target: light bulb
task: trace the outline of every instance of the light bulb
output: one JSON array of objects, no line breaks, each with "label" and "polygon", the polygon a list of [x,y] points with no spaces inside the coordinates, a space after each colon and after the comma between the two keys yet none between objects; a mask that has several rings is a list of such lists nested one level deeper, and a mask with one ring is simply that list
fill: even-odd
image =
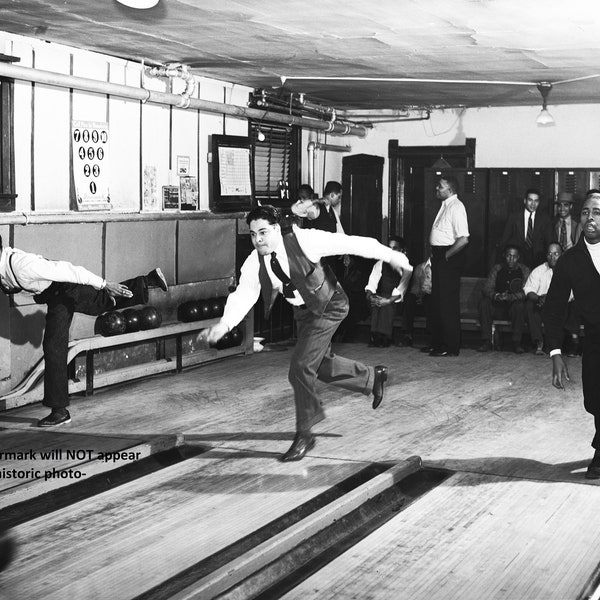
[{"label": "light bulb", "polygon": [[264,142],[266,138],[264,134],[261,130],[259,130],[257,136],[258,141],[263,142]]},{"label": "light bulb", "polygon": [[543,108],[537,118],[535,122],[539,125],[545,126],[554,125],[555,123],[554,119],[547,109]]}]

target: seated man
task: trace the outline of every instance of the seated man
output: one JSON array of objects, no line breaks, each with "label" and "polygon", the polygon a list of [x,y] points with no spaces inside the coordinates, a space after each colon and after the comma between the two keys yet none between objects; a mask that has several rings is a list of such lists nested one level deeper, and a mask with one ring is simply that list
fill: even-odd
[{"label": "seated man", "polygon": [[[371,308],[371,330],[369,346],[382,347],[389,347],[392,341],[393,323],[398,305],[402,303],[413,269],[403,269],[401,274],[380,259],[374,265],[365,290],[367,301]],[[406,246],[402,237],[390,236],[388,246],[398,253],[406,254]]]},{"label": "seated man", "polygon": [[[400,345],[405,346],[413,346],[414,320],[415,316],[426,316],[426,331],[429,331],[429,314],[432,284],[431,281],[431,258],[429,257],[426,261],[416,266],[413,272],[410,286],[410,290],[405,296],[404,303],[404,328],[405,332],[400,341]],[[425,350],[429,351],[429,346],[426,346]]]},{"label": "seated man", "polygon": [[43,340],[43,351],[45,364],[44,375],[44,397],[42,403],[51,409],[51,413],[37,423],[39,427],[57,426],[70,422],[68,388],[68,354],[69,328],[75,312],[96,316],[108,311],[148,302],[148,286],[155,286],[167,291],[167,281],[159,268],[155,269],[145,276],[140,276],[122,283],[108,281],[84,268],[65,261],[53,261],[40,256],[3,245],[0,236],[0,290],[6,294],[24,292],[32,294],[35,303],[47,305],[46,324]]},{"label": "seated man", "polygon": [[[542,331],[542,312],[556,263],[563,252],[560,243],[553,243],[548,246],[547,262],[533,269],[525,284],[524,289],[526,296],[526,311],[531,337],[535,347],[534,354],[539,355],[544,355],[544,341]],[[565,329],[569,333],[570,341],[567,351],[569,356],[576,356],[579,348],[579,322],[573,304],[570,300],[568,304],[568,311]]]},{"label": "seated man", "polygon": [[479,311],[483,342],[477,351],[484,352],[493,349],[492,330],[493,319],[506,319],[511,320],[513,348],[515,353],[520,354],[524,352],[521,341],[525,318],[525,313],[523,284],[529,276],[530,269],[519,262],[520,254],[518,247],[514,245],[508,245],[505,249],[503,263],[494,265],[491,270],[482,292],[482,297],[479,307]]}]

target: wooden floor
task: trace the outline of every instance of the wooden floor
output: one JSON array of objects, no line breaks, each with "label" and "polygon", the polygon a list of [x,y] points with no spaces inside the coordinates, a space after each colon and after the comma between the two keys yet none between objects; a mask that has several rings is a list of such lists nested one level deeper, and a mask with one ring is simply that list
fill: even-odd
[{"label": "wooden floor", "polygon": [[[129,600],[242,538],[376,461],[399,461],[418,454],[426,466],[450,469],[452,476],[283,597],[289,598],[456,599],[576,599],[600,563],[600,486],[582,476],[591,456],[592,420],[582,407],[579,359],[569,359],[572,381],[566,392],[551,387],[551,361],[546,357],[464,350],[458,358],[431,358],[411,348],[373,349],[361,344],[337,345],[339,354],[390,367],[391,381],[381,408],[373,412],[370,399],[323,385],[323,398],[328,418],[316,427],[317,445],[303,462],[282,464],[276,460],[293,438],[294,409],[287,377],[289,350],[262,352],[100,391],[92,397],[72,399],[72,424],[48,431],[33,426],[47,411],[38,404],[0,413],[0,451],[24,452],[12,460],[0,460],[0,469],[38,470],[42,476],[15,480],[0,477],[0,509],[65,485],[60,476],[44,481],[43,474],[54,469],[81,473],[83,479],[180,443],[207,450],[179,463],[14,527],[20,550],[12,566],[0,575],[0,599]],[[116,462],[98,460],[100,453],[128,450],[132,455]],[[62,458],[40,456],[40,452],[63,450]],[[65,451],[90,451],[70,458]]]}]

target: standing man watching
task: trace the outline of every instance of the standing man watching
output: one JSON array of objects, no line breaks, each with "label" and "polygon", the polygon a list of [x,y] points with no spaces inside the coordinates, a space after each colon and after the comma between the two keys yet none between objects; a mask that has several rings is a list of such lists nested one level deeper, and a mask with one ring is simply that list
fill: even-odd
[{"label": "standing man watching", "polygon": [[553,232],[556,239],[564,252],[574,246],[577,242],[581,234],[581,227],[578,221],[572,218],[573,194],[569,192],[559,192],[555,202],[557,214],[553,223]]},{"label": "standing man watching", "polygon": [[520,248],[521,261],[531,269],[543,263],[545,259],[547,248],[553,237],[551,230],[550,216],[538,210],[540,203],[540,194],[537,189],[529,188],[525,193],[523,201],[524,209],[510,214],[507,220],[502,237],[497,246],[502,251],[508,244],[513,244]]},{"label": "standing man watching", "polygon": [[587,469],[586,479],[600,479],[600,279],[600,193],[588,193],[581,212],[581,221],[583,234],[575,246],[560,257],[554,269],[552,279],[546,298],[543,314],[546,338],[552,360],[552,385],[559,389],[564,389],[565,381],[570,381],[568,368],[561,354],[564,324],[570,295],[572,291],[577,312],[585,330],[582,359],[582,384],[585,410],[594,416],[595,432],[591,445],[595,450],[595,454]]},{"label": "standing man watching", "polygon": [[252,210],[246,217],[254,249],[242,265],[238,288],[228,297],[223,316],[217,324],[201,332],[199,338],[214,344],[243,319],[262,294],[267,313],[272,306],[277,294],[281,293],[292,306],[297,327],[297,342],[290,360],[289,380],[293,389],[296,412],[296,434],[292,445],[280,459],[285,462],[301,460],[317,443],[311,428],[326,417],[317,390],[318,380],[368,395],[373,394],[373,409],[377,408],[382,401],[384,384],[387,379],[387,367],[381,366],[372,367],[333,354],[330,350],[331,339],[349,310],[347,297],[328,266],[321,263],[321,257],[352,252],[360,256],[384,261],[399,271],[412,270],[406,256],[370,238],[325,232],[317,229],[301,229],[295,225],[285,230],[281,230],[279,210],[265,204]]},{"label": "standing man watching", "polygon": [[432,346],[428,355],[436,357],[459,356],[461,335],[460,322],[460,279],[466,259],[465,249],[469,240],[469,233],[466,209],[458,197],[458,182],[454,176],[441,176],[436,188],[436,196],[442,202],[430,232],[432,283],[431,307],[432,329]]}]

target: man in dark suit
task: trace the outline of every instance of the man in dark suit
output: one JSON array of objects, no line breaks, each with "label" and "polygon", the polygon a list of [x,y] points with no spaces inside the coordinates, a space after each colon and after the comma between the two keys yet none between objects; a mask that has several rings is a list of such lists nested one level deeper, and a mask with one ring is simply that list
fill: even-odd
[{"label": "man in dark suit", "polygon": [[555,204],[557,213],[552,225],[554,238],[561,246],[563,252],[574,246],[578,241],[581,234],[581,227],[579,222],[572,218],[571,212],[573,207],[574,198],[572,193],[568,192],[559,192]]},{"label": "man in dark suit", "polygon": [[521,250],[521,261],[531,269],[545,262],[545,257],[548,245],[553,241],[550,217],[538,210],[540,202],[540,194],[538,190],[531,188],[526,191],[523,199],[524,210],[513,213],[508,217],[503,234],[496,248],[503,249],[509,244],[518,246]]},{"label": "man in dark suit", "polygon": [[600,362],[600,193],[588,193],[581,212],[581,219],[583,234],[575,246],[559,258],[555,267],[543,310],[543,319],[547,342],[553,362],[552,381],[553,386],[563,390],[565,381],[570,381],[569,373],[565,362],[561,354],[563,331],[569,300],[572,292],[576,310],[585,329],[582,359],[582,382],[585,410],[594,416],[595,434],[591,443],[596,452],[587,469],[586,479],[600,479],[600,370],[598,366]]}]

